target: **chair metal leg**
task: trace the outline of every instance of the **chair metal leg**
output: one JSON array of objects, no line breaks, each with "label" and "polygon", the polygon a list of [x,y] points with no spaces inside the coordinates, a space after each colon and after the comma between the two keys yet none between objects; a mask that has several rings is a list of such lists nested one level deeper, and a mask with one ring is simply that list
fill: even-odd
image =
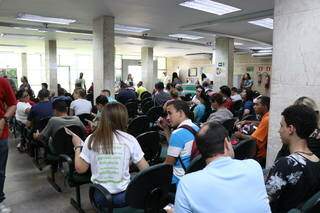
[{"label": "chair metal leg", "polygon": [[81,197],[80,186],[76,186],[75,188],[76,194],[76,200],[72,198],[70,200],[71,205],[78,210],[79,213],[84,213],[84,211],[81,206]]},{"label": "chair metal leg", "polygon": [[51,168],[51,176],[48,176],[47,179],[51,186],[58,192],[62,192],[61,188],[59,187],[55,181],[55,175],[56,169],[56,165],[52,165]]}]

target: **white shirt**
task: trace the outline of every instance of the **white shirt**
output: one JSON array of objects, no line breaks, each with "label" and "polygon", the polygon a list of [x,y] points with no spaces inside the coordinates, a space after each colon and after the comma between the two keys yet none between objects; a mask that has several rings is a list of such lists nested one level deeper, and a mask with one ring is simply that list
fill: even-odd
[{"label": "white shirt", "polygon": [[21,123],[25,124],[27,123],[27,119],[28,115],[25,111],[26,109],[31,108],[31,107],[30,103],[22,102],[18,102],[17,105],[16,113],[15,114],[16,120],[20,121]]},{"label": "white shirt", "polygon": [[91,179],[92,183],[97,183],[101,185],[106,188],[109,192],[113,194],[125,191],[130,181],[129,165],[132,162],[136,164],[143,158],[144,154],[137,140],[132,136],[126,133],[121,131],[117,131],[117,134],[114,134],[113,147],[113,154],[100,154],[88,148],[88,142],[91,135],[87,137],[80,156],[84,161],[90,164],[92,174]]},{"label": "white shirt", "polygon": [[229,98],[231,98],[233,102],[240,100],[242,100],[241,95],[239,94],[235,94],[237,95],[233,95]]},{"label": "white shirt", "polygon": [[72,101],[70,105],[70,107],[74,112],[75,115],[78,115],[86,113],[89,114],[91,113],[92,105],[90,101],[83,99],[78,99],[73,101]]}]

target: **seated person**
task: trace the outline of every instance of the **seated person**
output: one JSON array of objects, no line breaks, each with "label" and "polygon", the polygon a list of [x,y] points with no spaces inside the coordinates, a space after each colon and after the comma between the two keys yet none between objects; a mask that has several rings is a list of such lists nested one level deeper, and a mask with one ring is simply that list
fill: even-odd
[{"label": "seated person", "polygon": [[220,94],[224,95],[223,96],[224,101],[223,104],[228,110],[232,111],[233,109],[233,102],[231,98],[230,99],[231,94],[231,91],[229,87],[227,86],[223,86],[221,87],[220,88]]},{"label": "seated person", "polygon": [[[173,180],[172,178],[173,190],[174,190],[175,186],[179,181],[180,178],[185,174],[186,168],[188,168],[190,164],[192,147],[194,139],[194,135],[191,131],[186,128],[181,127],[186,126],[193,129],[196,133],[199,129],[199,127],[193,123],[190,118],[192,115],[186,102],[179,100],[175,100],[167,103],[167,107],[166,109],[167,115],[167,119],[160,118],[158,125],[164,130],[164,134],[168,142],[167,156],[164,163],[173,165]],[[171,132],[170,127],[175,128],[175,130]]]},{"label": "seated person", "polygon": [[261,165],[263,168],[265,165],[266,159],[267,143],[268,137],[269,115],[270,102],[270,98],[266,96],[261,96],[256,99],[256,102],[254,106],[255,112],[255,113],[261,117],[261,120],[256,130],[250,135],[246,135],[240,132],[239,131],[235,132],[234,136],[239,139],[251,139],[255,141],[257,146],[257,150],[256,159]]},{"label": "seated person", "polygon": [[108,101],[108,103],[117,102],[115,98],[114,100],[114,97],[111,96],[111,94],[110,90],[104,89],[103,91],[102,89],[100,95],[102,95],[106,97],[107,97]]},{"label": "seated person", "polygon": [[[188,174],[181,178],[177,191],[175,199],[174,212],[196,212],[200,213],[211,212],[240,212],[247,213],[262,212],[267,213],[271,212],[265,187],[262,170],[259,164],[255,161],[250,159],[246,160],[238,160],[232,159],[234,155],[233,147],[227,138],[228,133],[222,125],[215,123],[206,123],[198,133],[195,141],[201,154],[206,160],[207,166],[202,170]],[[241,196],[235,196],[240,192]]]},{"label": "seated person", "polygon": [[24,128],[27,123],[27,118],[29,113],[31,109],[31,104],[29,103],[30,97],[27,91],[19,90],[16,95],[18,100],[17,106],[16,110],[15,115],[16,120],[22,124],[21,135],[21,142],[17,145],[17,149],[20,151],[24,151],[25,150],[25,146],[26,140],[25,141],[26,134],[23,133],[25,133]]},{"label": "seated person", "polygon": [[70,104],[72,102],[72,98],[68,96],[66,96],[66,91],[62,88],[60,86],[60,89],[58,89],[58,96],[52,98],[51,101],[53,103],[58,100],[61,101],[65,101],[65,102]]},{"label": "seated person", "polygon": [[208,120],[207,118],[207,122],[214,122],[222,124],[225,121],[233,118],[233,116],[232,112],[225,107],[224,104],[223,96],[219,93],[217,93],[211,96],[211,104],[212,108],[216,110],[216,111],[210,114]]},{"label": "seated person", "polygon": [[193,111],[194,113],[194,119],[195,123],[199,124],[206,120],[207,119],[209,114],[208,110],[211,106],[210,105],[209,98],[206,94],[204,90],[197,91],[197,95],[196,93],[197,98],[200,102],[200,103],[196,105]]},{"label": "seated person", "polygon": [[141,94],[146,91],[148,90],[143,86],[143,82],[141,81],[139,81],[137,85],[137,87],[136,91],[138,95],[138,99],[141,99]]},{"label": "seated person", "polygon": [[254,92],[250,89],[244,89],[241,94],[243,101],[243,113],[241,117],[243,117],[247,115],[252,115],[254,114],[254,110],[253,106],[254,106],[253,100],[254,96]]},{"label": "seated person", "polygon": [[52,104],[49,100],[50,92],[47,90],[40,90],[38,94],[38,96],[39,102],[33,106],[31,107],[30,112],[27,119],[27,127],[31,127],[34,123],[41,120],[42,119],[46,118],[51,117],[53,113]]},{"label": "seated person", "polygon": [[241,96],[238,92],[238,89],[236,87],[232,87],[231,90],[231,96],[230,97],[234,103],[235,102],[241,100],[242,100]]},{"label": "seated person", "polygon": [[156,91],[152,98],[155,105],[156,106],[163,106],[167,101],[171,99],[170,95],[168,93],[164,92],[164,84],[161,82],[159,82],[155,84],[155,91]]},{"label": "seated person", "polygon": [[86,94],[84,89],[79,88],[74,90],[74,94],[73,95],[75,100],[71,102],[70,107],[70,115],[78,115],[76,116],[83,114],[90,114],[92,109],[92,105],[91,102],[85,99]]},{"label": "seated person", "polygon": [[130,100],[136,100],[137,98],[135,91],[132,90],[128,88],[128,85],[123,82],[121,82],[120,87],[119,93],[118,94],[116,98],[118,99],[116,100],[123,104],[125,104]]},{"label": "seated person", "polygon": [[40,140],[47,141],[49,138],[54,136],[57,131],[61,128],[65,126],[70,126],[72,125],[79,126],[83,131],[85,128],[83,124],[77,116],[68,116],[67,111],[67,104],[63,101],[56,101],[53,105],[54,112],[54,116],[50,118],[46,126],[41,132],[38,131],[32,135],[35,140]]},{"label": "seated person", "polygon": [[[144,154],[137,140],[132,136],[125,132],[127,127],[128,119],[128,115],[126,107],[119,103],[112,103],[105,105],[99,125],[94,133],[88,136],[83,145],[81,139],[70,131],[66,129],[67,133],[72,135],[73,139],[72,140],[75,147],[75,168],[78,173],[85,173],[90,167],[92,175],[90,180],[94,183],[100,184],[112,194],[113,203],[118,206],[125,206],[126,204],[125,195],[127,187],[130,181],[129,165],[132,161],[141,170],[147,168],[148,164],[144,158]],[[107,203],[105,199],[100,193],[96,193],[94,196],[97,203],[100,205],[105,207]]]},{"label": "seated person", "polygon": [[303,105],[293,105],[286,108],[282,113],[279,132],[282,143],[288,145],[290,152],[289,156],[279,158],[272,167],[268,175],[266,182],[266,187],[270,202],[271,207],[273,212],[286,212],[304,202],[314,194],[320,190],[320,161],[318,157],[312,153],[308,146],[307,139],[317,126],[317,116],[313,109]]},{"label": "seated person", "polygon": [[192,106],[193,105],[196,105],[200,103],[200,102],[197,96],[202,92],[200,91],[204,91],[204,88],[202,86],[198,85],[196,87],[196,93],[193,97],[191,101]]}]

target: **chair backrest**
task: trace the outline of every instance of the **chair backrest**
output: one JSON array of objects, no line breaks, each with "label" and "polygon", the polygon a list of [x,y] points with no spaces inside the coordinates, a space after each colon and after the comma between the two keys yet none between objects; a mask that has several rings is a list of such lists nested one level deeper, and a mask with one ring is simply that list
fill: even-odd
[{"label": "chair backrest", "polygon": [[235,158],[240,160],[254,158],[256,154],[256,143],[254,140],[248,139],[246,139],[241,141],[232,148],[234,148]]},{"label": "chair backrest", "polygon": [[149,120],[148,116],[144,115],[137,117],[130,121],[128,128],[128,133],[136,137],[137,136],[145,132],[149,131],[150,124],[150,120]]},{"label": "chair backrest", "polygon": [[129,206],[134,208],[143,209],[147,212],[159,212],[167,203],[167,199],[172,177],[173,169],[172,165],[164,164],[159,164],[150,167],[142,171],[132,179],[127,188],[126,195],[126,200]]},{"label": "chair backrest", "polygon": [[320,211],[320,191],[319,191],[310,198],[303,204],[302,209],[301,207],[302,212],[315,213]]},{"label": "chair backrest", "polygon": [[43,118],[39,120],[35,121],[34,130],[39,130],[40,133],[46,126],[51,117],[46,117],[44,118]]},{"label": "chair backrest", "polygon": [[157,131],[149,131],[137,136],[137,139],[144,153],[144,157],[147,161],[151,163],[151,164],[157,161],[161,153],[160,135],[159,134]]},{"label": "chair backrest", "polygon": [[146,102],[151,101],[152,101],[152,97],[148,97],[146,98],[141,101],[141,105],[144,105]]},{"label": "chair backrest", "polygon": [[144,91],[143,94],[142,92],[140,96],[141,100],[145,100],[144,99],[152,96],[148,91]]},{"label": "chair backrest", "polygon": [[150,108],[147,113],[147,115],[152,122],[154,122],[158,120],[158,118],[164,116],[164,112],[163,108],[159,106],[155,106],[155,107]]},{"label": "chair backrest", "polygon": [[[52,154],[60,155],[61,154],[65,154],[69,156],[73,156],[74,155],[74,151],[73,149],[74,147],[72,141],[72,137],[66,133],[64,127],[61,127],[55,134],[53,137],[49,147]],[[70,126],[68,126],[69,129],[81,138],[84,139],[84,134],[82,129],[81,128],[81,127],[74,125]]]},{"label": "chair backrest", "polygon": [[236,119],[229,119],[225,121],[221,124],[227,129],[227,130],[229,134],[230,137],[233,133],[234,131],[234,126]]},{"label": "chair backrest", "polygon": [[248,114],[250,115],[246,115],[242,117],[241,121],[244,120],[252,120],[256,121],[257,119],[256,115],[254,114]]},{"label": "chair backrest", "polygon": [[195,172],[201,170],[206,167],[206,162],[204,158],[203,159],[201,155],[199,155],[195,157],[191,162],[189,166],[186,171],[187,175],[189,173]]},{"label": "chair backrest", "polygon": [[242,107],[243,103],[242,100],[238,100],[234,102],[233,107],[233,111],[236,112],[234,111],[239,111]]},{"label": "chair backrest", "polygon": [[139,103],[135,102],[131,101],[133,102],[129,102],[125,104],[125,105],[127,109],[129,118],[132,118],[136,116],[138,112],[138,104]]},{"label": "chair backrest", "polygon": [[81,121],[85,126],[89,124],[88,123],[86,120],[86,119],[92,121],[94,118],[94,116],[90,114],[86,113],[78,115],[77,115]]},{"label": "chair backrest", "polygon": [[154,106],[154,102],[152,100],[150,101],[149,101],[143,104],[141,107],[142,112],[145,114],[149,111],[149,109],[153,107]]}]

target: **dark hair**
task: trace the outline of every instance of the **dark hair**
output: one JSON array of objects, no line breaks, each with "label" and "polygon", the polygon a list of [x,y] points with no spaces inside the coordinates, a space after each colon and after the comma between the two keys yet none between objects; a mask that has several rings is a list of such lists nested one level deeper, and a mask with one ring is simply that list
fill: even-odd
[{"label": "dark hair", "polygon": [[108,98],[103,95],[99,95],[96,99],[96,104],[100,104],[104,106],[105,105],[108,103]]},{"label": "dark hair", "polygon": [[159,82],[155,84],[155,89],[159,90],[163,90],[164,89],[164,85],[163,82]]},{"label": "dark hair", "polygon": [[82,98],[84,98],[86,95],[86,93],[84,89],[78,88],[75,92]]},{"label": "dark hair", "polygon": [[168,90],[168,91],[172,89],[173,88],[174,88],[173,84],[171,83],[167,83],[166,86],[166,90]]},{"label": "dark hair", "polygon": [[59,88],[58,91],[58,96],[64,96],[65,94],[65,90],[63,88]]},{"label": "dark hair", "polygon": [[110,90],[106,89],[104,89],[100,92],[107,92],[109,95],[110,97],[111,93]]},{"label": "dark hair", "polygon": [[249,73],[244,74],[248,76],[248,80],[252,78],[251,77]]},{"label": "dark hair", "polygon": [[50,94],[49,90],[45,89],[41,89],[38,93],[38,97],[41,101],[42,100],[49,97],[50,95]]},{"label": "dark hair", "polygon": [[268,111],[270,108],[270,98],[266,96],[261,96],[256,99],[259,100],[260,100],[261,104],[267,107]]},{"label": "dark hair", "polygon": [[236,87],[232,87],[231,90],[233,92],[237,92],[238,94],[238,89]]},{"label": "dark hair", "polygon": [[167,103],[167,107],[171,105],[178,111],[183,111],[186,116],[191,119],[193,118],[193,114],[190,110],[188,105],[185,101],[179,100],[172,100]]},{"label": "dark hair", "polygon": [[143,84],[142,80],[141,82],[140,80],[137,85],[138,86],[142,86]]},{"label": "dark hair", "polygon": [[228,135],[228,131],[220,124],[212,122],[210,122],[206,124],[201,128],[208,128],[205,132],[199,131],[201,132],[196,135],[195,140],[196,143],[200,153],[201,153],[202,157],[207,158],[211,157],[216,154],[223,154],[224,152],[224,141],[225,139]]},{"label": "dark hair", "polygon": [[201,79],[202,81],[206,78],[208,77],[203,73],[201,75]]},{"label": "dark hair", "polygon": [[223,96],[219,93],[216,93],[211,96],[211,101],[212,103],[215,102],[219,104],[220,105],[222,105],[224,102]]},{"label": "dark hair", "polygon": [[125,83],[126,82],[121,81],[120,82],[120,88],[123,88],[121,89],[126,88],[129,86]]},{"label": "dark hair", "polygon": [[63,113],[68,111],[67,108],[68,106],[66,102],[61,100],[58,100],[54,101],[52,105],[53,105],[53,109],[59,112]]},{"label": "dark hair", "polygon": [[46,83],[41,83],[42,86],[46,89],[48,89],[48,84]]},{"label": "dark hair", "polygon": [[19,99],[23,97],[24,90],[19,90],[18,92],[17,90],[16,97],[18,99]]},{"label": "dark hair", "polygon": [[228,97],[232,96],[231,95],[231,91],[229,87],[227,86],[221,86],[220,88],[220,92],[224,95]]},{"label": "dark hair", "polygon": [[248,89],[244,89],[246,92],[246,98],[244,99],[249,100],[253,100],[254,96],[254,92],[250,89],[246,88]]},{"label": "dark hair", "polygon": [[307,106],[303,105],[294,105],[287,107],[281,114],[284,118],[284,119],[287,125],[292,125],[296,128],[296,132],[299,137],[303,139],[308,139],[310,135],[317,127],[317,116],[314,110],[311,108]]},{"label": "dark hair", "polygon": [[22,76],[22,78],[27,84],[28,82],[28,78],[26,76]]},{"label": "dark hair", "polygon": [[209,83],[206,81],[205,80],[202,84],[203,89],[204,88],[209,86]]},{"label": "dark hair", "polygon": [[172,84],[174,82],[175,78],[179,79],[178,74],[175,72],[173,72],[172,75]]}]

